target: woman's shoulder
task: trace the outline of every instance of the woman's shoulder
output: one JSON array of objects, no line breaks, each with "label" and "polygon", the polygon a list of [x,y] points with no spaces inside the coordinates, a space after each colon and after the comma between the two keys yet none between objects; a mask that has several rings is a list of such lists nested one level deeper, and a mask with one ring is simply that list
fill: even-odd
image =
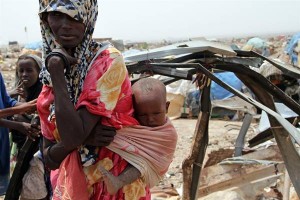
[{"label": "woman's shoulder", "polygon": [[[122,64],[118,66],[122,66],[124,67],[125,65],[123,57],[120,51],[113,46],[112,45],[108,45],[110,46],[107,46],[103,49],[99,49],[99,50],[93,62],[92,63],[92,68],[90,69],[97,68],[101,67],[100,68],[105,71],[113,65],[120,64]],[[98,68],[97,70],[99,70]]]},{"label": "woman's shoulder", "polygon": [[[125,65],[123,57],[119,50],[112,46],[109,46],[104,49],[98,51],[98,53],[93,61],[92,61],[87,74],[84,85],[89,87],[95,83],[100,83],[97,81],[101,80],[99,79],[104,80],[109,77],[111,78],[114,77],[113,80],[116,81],[122,81],[122,82],[126,79],[127,73],[126,65]],[[116,78],[116,76],[118,77],[120,78]]]},{"label": "woman's shoulder", "polygon": [[[105,48],[104,46],[105,50],[104,50],[100,53],[100,57],[99,55],[98,58],[104,56],[109,56],[113,58],[117,57],[122,56],[121,52],[113,46],[111,45],[107,45]],[[100,50],[101,52],[101,49]]]}]

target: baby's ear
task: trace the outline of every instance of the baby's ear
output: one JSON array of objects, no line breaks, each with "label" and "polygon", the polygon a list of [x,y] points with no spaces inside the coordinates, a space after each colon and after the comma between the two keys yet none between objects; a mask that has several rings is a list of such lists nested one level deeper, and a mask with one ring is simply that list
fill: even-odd
[{"label": "baby's ear", "polygon": [[168,113],[168,109],[170,104],[170,101],[167,101],[166,104],[166,113]]}]

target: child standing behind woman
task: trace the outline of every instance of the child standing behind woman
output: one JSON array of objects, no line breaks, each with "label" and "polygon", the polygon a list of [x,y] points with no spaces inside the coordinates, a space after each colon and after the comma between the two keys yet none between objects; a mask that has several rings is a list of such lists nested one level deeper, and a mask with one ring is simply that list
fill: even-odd
[{"label": "child standing behind woman", "polygon": [[[22,94],[17,96],[18,100],[22,102],[28,102],[37,98],[40,93],[42,88],[42,84],[39,78],[39,74],[42,66],[42,62],[41,58],[35,55],[31,54],[23,54],[18,58],[16,70],[16,85],[21,85],[23,90],[21,90]],[[18,153],[24,144],[26,140],[27,136],[33,139],[35,135],[27,135],[17,130],[13,129],[12,131],[12,139],[17,145]],[[34,115],[22,114],[22,115],[18,114],[13,117],[14,121],[30,123]]]},{"label": "child standing behind woman", "polygon": [[[14,128],[11,128],[12,140],[17,146],[17,150],[18,154],[17,161],[6,196],[8,198],[13,198],[21,193],[21,200],[41,199],[45,199],[48,194],[44,176],[45,176],[45,172],[41,153],[37,153],[39,148],[39,144],[41,141],[41,137],[38,137],[40,133],[37,114],[24,114],[15,114],[12,119],[17,123],[27,124],[31,127],[35,127],[35,132],[24,132]],[[39,74],[42,66],[42,62],[41,58],[31,53],[32,54],[25,53],[20,56],[17,61],[16,74],[16,85],[17,87],[12,94],[21,102],[30,102],[38,97],[42,89],[42,84],[39,78]],[[26,145],[25,150],[21,151],[24,144]],[[26,142],[27,138],[34,140]]]},{"label": "child standing behind woman", "polygon": [[[34,136],[38,135],[40,131],[34,127],[31,126],[31,124],[22,122],[16,122],[2,118],[0,120],[0,177],[0,195],[4,195],[6,191],[8,186],[10,174],[10,155],[9,134],[9,130],[8,128],[17,130],[21,132],[26,135]],[[0,73],[0,109],[3,109],[21,105],[22,103],[19,102],[9,96],[6,90],[6,89],[2,75]]]},{"label": "child standing behind woman", "polygon": [[[38,140],[30,144],[31,148],[26,153],[28,156],[21,158],[26,160],[17,160],[17,164],[13,176],[15,182],[22,182],[21,197],[22,200],[42,199],[46,199],[48,193],[45,181],[45,173],[45,169],[42,160],[42,154],[38,151],[40,146],[42,145],[42,137],[35,137],[38,135],[25,134],[17,130],[13,129],[12,132],[12,141],[16,143],[17,149],[18,154],[25,143],[28,137],[33,140]],[[25,53],[18,58],[16,70],[16,84],[20,92],[18,96],[18,100],[22,102],[28,102],[37,99],[42,89],[42,84],[39,78],[39,74],[41,70],[42,66],[42,59],[38,56],[31,53],[29,54]],[[36,123],[35,119],[39,122],[37,114],[17,114],[12,118],[18,122],[22,122],[32,124],[32,122]],[[36,128],[39,128],[38,123]],[[28,168],[28,171],[23,169]],[[15,179],[16,176],[20,176],[19,177]]]}]

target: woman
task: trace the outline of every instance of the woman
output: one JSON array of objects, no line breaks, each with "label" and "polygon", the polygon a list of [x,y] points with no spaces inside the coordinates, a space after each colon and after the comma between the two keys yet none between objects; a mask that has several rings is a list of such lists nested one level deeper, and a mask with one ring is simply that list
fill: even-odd
[{"label": "woman", "polygon": [[[38,100],[38,110],[40,115],[42,132],[45,138],[44,143],[45,164],[52,169],[52,180],[54,199],[63,199],[67,197],[71,199],[131,199],[130,195],[138,196],[142,199],[150,199],[149,189],[142,184],[134,184],[125,191],[119,190],[113,197],[108,193],[103,182],[95,181],[91,191],[72,193],[71,188],[76,191],[81,189],[87,185],[77,180],[82,177],[82,168],[77,168],[79,156],[78,147],[87,145],[98,146],[107,146],[113,139],[116,129],[129,125],[138,124],[132,116],[133,112],[132,105],[130,81],[122,56],[115,48],[99,44],[91,40],[98,12],[97,1],[93,0],[81,1],[40,1],[41,30],[43,39],[43,49],[45,57],[45,68],[42,69],[41,74],[44,86]],[[126,167],[128,163],[118,155],[103,147],[99,148],[85,148],[83,152],[90,151],[85,158],[85,165],[95,165],[99,162],[114,175],[119,175]],[[71,181],[63,182],[71,176]],[[85,172],[88,177],[94,177]]]}]

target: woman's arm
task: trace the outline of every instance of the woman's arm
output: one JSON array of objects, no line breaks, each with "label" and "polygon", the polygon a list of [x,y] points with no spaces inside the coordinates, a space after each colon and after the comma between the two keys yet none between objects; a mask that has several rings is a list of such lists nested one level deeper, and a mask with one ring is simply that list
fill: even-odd
[{"label": "woman's arm", "polygon": [[76,110],[70,98],[67,88],[67,84],[65,79],[64,70],[64,62],[59,56],[53,56],[48,59],[48,70],[50,74],[52,82],[54,93],[55,111],[56,123],[57,127],[60,137],[61,141],[57,143],[54,143],[48,140],[45,140],[44,145],[44,153],[46,164],[50,169],[54,169],[58,168],[60,164],[68,154],[84,143],[88,138],[88,137],[97,123],[100,121],[101,117],[97,115],[92,114],[84,107],[79,108],[81,109]]},{"label": "woman's arm", "polygon": [[[43,152],[45,160],[45,163],[48,168],[52,170],[59,168],[60,164],[65,158],[68,154],[72,152],[72,150],[67,150],[61,142],[55,143],[51,141],[44,138],[43,148]],[[97,123],[91,133],[87,138],[84,144],[100,147],[109,145],[113,140],[116,133],[115,128],[111,127],[104,126],[99,123]]]},{"label": "woman's arm", "polygon": [[[98,122],[94,119],[100,119],[100,117],[94,118],[90,117],[88,112],[84,107],[76,113],[78,116],[74,116],[67,119],[69,120],[64,123],[58,123],[57,121],[57,126],[60,124],[60,128],[58,128],[61,138],[61,142],[56,143],[49,141],[51,140],[44,139],[43,150],[46,165],[49,169],[54,170],[58,168],[60,164],[66,157],[70,153],[74,150],[79,146],[84,143],[85,140],[88,140],[90,131],[91,133],[90,126],[84,126],[83,120],[82,122],[81,119],[91,119],[92,122]],[[97,129],[98,133],[102,134],[105,133],[101,130]],[[79,123],[81,123],[83,127],[78,127]],[[63,109],[63,112],[68,112],[67,109]],[[58,120],[57,113],[56,114],[56,120]],[[76,119],[76,122],[72,121],[72,119]],[[94,134],[90,134],[91,138]],[[66,116],[62,116],[61,120],[62,119]],[[77,133],[76,128],[78,128],[78,132]],[[90,121],[86,121],[87,124]],[[94,142],[97,142],[96,138]],[[68,141],[62,141],[66,139]],[[65,136],[62,138],[63,134]],[[102,139],[99,140],[102,141]],[[79,120],[78,117],[79,116]]]},{"label": "woman's arm", "polygon": [[65,149],[61,142],[57,143],[53,143],[53,142],[45,138],[43,140],[43,152],[45,164],[49,169],[54,170],[58,168],[59,168],[60,164],[69,153],[71,153],[72,149],[71,151]]},{"label": "woman's arm", "polygon": [[49,70],[53,86],[54,93],[55,111],[56,123],[60,136],[62,144],[67,151],[73,150],[80,146],[86,139],[89,134],[96,124],[100,120],[100,116],[89,113],[85,107],[83,107],[76,112],[74,105],[71,101],[67,88],[67,84],[65,79],[64,70],[64,62],[60,57],[56,56],[52,56],[48,61],[48,70]]}]

